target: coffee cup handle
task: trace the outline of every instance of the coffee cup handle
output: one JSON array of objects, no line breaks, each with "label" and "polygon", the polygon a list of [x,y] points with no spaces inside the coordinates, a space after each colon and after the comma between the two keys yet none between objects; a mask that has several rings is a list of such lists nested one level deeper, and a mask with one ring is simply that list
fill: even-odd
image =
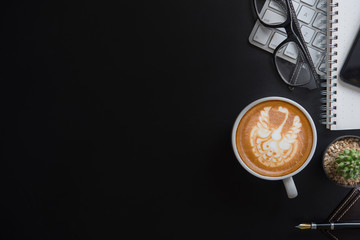
[{"label": "coffee cup handle", "polygon": [[298,194],[295,183],[294,182],[292,177],[287,178],[283,179],[283,181],[287,194],[289,198],[295,198]]}]

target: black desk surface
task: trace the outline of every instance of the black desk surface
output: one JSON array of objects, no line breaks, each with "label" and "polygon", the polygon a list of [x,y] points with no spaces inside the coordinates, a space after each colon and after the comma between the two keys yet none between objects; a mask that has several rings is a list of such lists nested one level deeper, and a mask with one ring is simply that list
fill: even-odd
[{"label": "black desk surface", "polygon": [[[133,6],[121,2],[81,1],[27,1],[1,4],[0,56],[2,61],[0,69],[2,105],[1,123],[1,197],[2,217],[1,239],[252,239],[327,239],[318,231],[299,231],[293,226],[306,221],[323,221],[351,189],[337,187],[326,178],[321,165],[321,157],[326,145],[336,137],[346,134],[360,135],[360,131],[329,131],[317,121],[320,110],[320,90],[296,89],[291,93],[276,74],[270,54],[254,47],[247,42],[255,20],[249,1],[176,1],[159,1],[133,2]],[[233,155],[230,140],[232,125],[239,112],[250,102],[266,96],[280,96],[292,99],[304,106],[315,120],[318,133],[318,147],[310,164],[294,178],[299,192],[298,198],[288,200],[282,183],[257,179],[244,170]]]}]

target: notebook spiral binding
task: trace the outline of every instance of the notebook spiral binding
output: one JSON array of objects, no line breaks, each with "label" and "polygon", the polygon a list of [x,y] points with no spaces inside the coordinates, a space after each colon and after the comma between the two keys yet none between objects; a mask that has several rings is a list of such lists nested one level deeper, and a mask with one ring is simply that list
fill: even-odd
[{"label": "notebook spiral binding", "polygon": [[332,125],[336,125],[336,120],[333,119],[336,118],[336,99],[337,75],[332,76],[332,72],[337,70],[337,50],[336,52],[338,38],[337,33],[338,29],[337,26],[338,20],[336,16],[338,15],[337,6],[338,8],[338,2],[335,0],[330,0],[328,6],[328,18],[327,26],[328,30],[327,47],[327,56],[326,54],[327,63],[326,61],[327,69],[326,77],[325,81],[321,83],[321,87],[325,89],[321,91],[322,96],[321,101],[322,104],[321,109],[323,112],[320,117],[321,117],[321,123],[327,125],[327,127]]}]

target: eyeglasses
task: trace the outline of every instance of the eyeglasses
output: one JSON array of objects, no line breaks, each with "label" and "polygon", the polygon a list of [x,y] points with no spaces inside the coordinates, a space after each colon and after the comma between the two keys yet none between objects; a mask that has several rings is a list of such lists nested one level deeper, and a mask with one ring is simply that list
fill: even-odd
[{"label": "eyeglasses", "polygon": [[[291,0],[271,0],[272,7],[282,13],[281,17],[270,20],[267,18],[263,18],[264,12],[263,8],[267,0],[253,0],[253,5],[259,21],[265,26],[271,28],[284,28],[287,34],[287,38],[277,46],[274,52],[274,61],[277,71],[284,82],[289,85],[290,89],[294,87],[304,87],[310,89],[314,89],[319,87],[319,76],[317,73],[301,32],[299,23],[296,17],[296,14],[293,6]],[[290,56],[291,60],[285,59],[284,55]]]}]

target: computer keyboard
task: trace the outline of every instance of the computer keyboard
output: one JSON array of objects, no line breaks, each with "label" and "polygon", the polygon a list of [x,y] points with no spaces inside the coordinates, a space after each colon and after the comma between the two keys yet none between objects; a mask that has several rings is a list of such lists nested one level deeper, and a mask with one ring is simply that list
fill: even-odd
[{"label": "computer keyboard", "polygon": [[[298,18],[303,36],[315,66],[317,73],[321,76],[325,76],[326,64],[325,66],[326,56],[325,58],[326,50],[326,0],[292,0],[292,2]],[[250,43],[260,48],[272,53],[279,44],[287,38],[285,29],[281,28],[268,28],[262,25],[259,20],[257,20],[249,37]],[[272,23],[277,19],[281,20],[285,18],[278,9],[278,5],[271,0],[267,0],[260,14],[265,22],[269,21],[270,18]],[[296,51],[292,45],[289,45],[282,54],[283,58],[293,63],[296,58]]]}]

